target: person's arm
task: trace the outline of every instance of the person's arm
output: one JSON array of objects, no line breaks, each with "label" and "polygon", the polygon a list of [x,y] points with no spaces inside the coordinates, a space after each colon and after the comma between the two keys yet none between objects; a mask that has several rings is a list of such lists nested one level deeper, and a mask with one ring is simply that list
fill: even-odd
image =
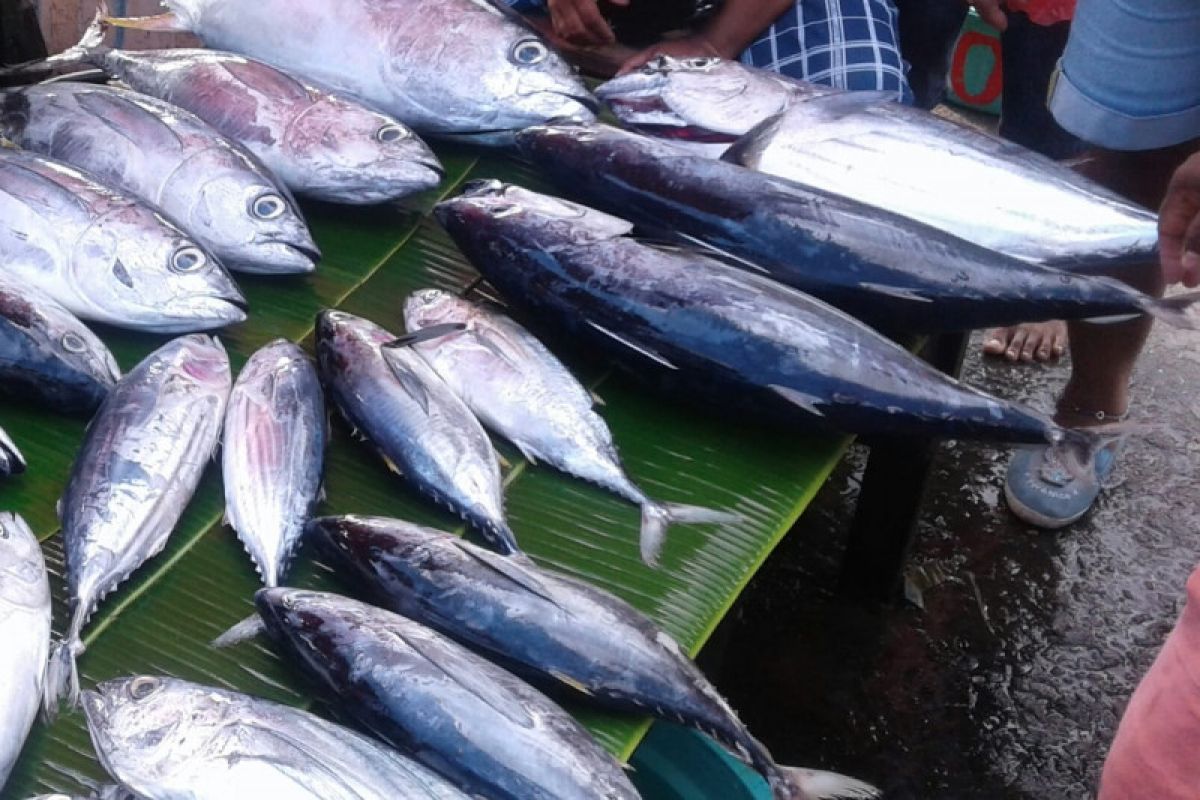
[{"label": "person's arm", "polygon": [[1196,153],[1184,162],[1173,174],[1159,214],[1160,257],[1165,279],[1168,284],[1180,282],[1189,287],[1200,286],[1200,153]]},{"label": "person's arm", "polygon": [[1001,32],[1007,29],[1007,17],[1003,8],[1005,0],[964,0],[967,5],[974,8],[983,20]]},{"label": "person's arm", "polygon": [[734,59],[797,0],[726,0],[718,14],[701,29],[685,37],[662,41],[636,54],[623,64],[618,74],[626,74],[660,55],[667,55],[679,58],[712,56]]},{"label": "person's arm", "polygon": [[[615,42],[615,37],[611,28],[601,13],[597,0],[546,0],[554,32],[559,37],[572,45],[583,47],[611,44]],[[613,5],[624,6],[628,4],[629,0],[606,0]]]}]

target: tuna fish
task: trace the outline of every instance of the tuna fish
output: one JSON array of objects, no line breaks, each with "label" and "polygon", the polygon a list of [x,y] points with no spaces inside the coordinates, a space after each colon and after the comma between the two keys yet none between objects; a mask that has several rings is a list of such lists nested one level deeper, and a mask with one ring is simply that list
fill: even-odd
[{"label": "tuna fish", "polygon": [[295,78],[260,61],[212,50],[182,49],[129,51],[104,47],[99,17],[77,47],[32,67],[66,64],[92,64],[138,91],[185,109],[250,150],[294,193],[320,200],[353,204],[386,202],[437,186],[443,168],[426,145],[401,123],[356,101]]},{"label": "tuna fish", "polygon": [[317,326],[317,349],[319,372],[335,405],[354,429],[371,442],[392,470],[407,477],[418,489],[462,517],[504,554],[518,552],[517,542],[504,517],[499,458],[479,421],[420,357],[406,348],[383,350],[382,345],[395,341],[395,336],[372,322],[340,311],[326,310],[319,315]]},{"label": "tuna fish", "polygon": [[691,154],[666,142],[604,126],[542,127],[525,130],[517,136],[522,152],[567,190],[646,226],[677,231],[702,243],[720,257],[751,271],[760,271],[877,325],[900,330],[964,330],[1031,320],[1104,317],[1145,313],[1179,327],[1196,328],[1199,322],[1184,310],[1198,299],[1194,294],[1158,301],[1113,279],[1074,274],[1006,256],[905,217],[845,197],[771,177],[735,165]]},{"label": "tuna fish", "polygon": [[716,156],[738,140],[725,159],[912,218],[969,241],[1018,258],[1083,271],[1110,271],[1156,261],[1157,217],[1063,165],[1020,146],[929,112],[893,102],[885,92],[847,92],[794,80],[735,62],[707,58],[680,60],[663,57],[596,90],[625,126],[678,143],[699,142]]},{"label": "tuna fish", "polygon": [[85,649],[81,631],[99,602],[143,563],[162,550],[198,484],[205,465],[216,449],[231,381],[229,361],[223,348],[211,337],[196,335],[174,339],[158,349],[122,378],[110,392],[90,424],[59,505],[66,558],[70,621],[65,637],[55,645],[48,672],[44,708],[52,718],[63,695],[75,706],[80,690],[76,660]]},{"label": "tuna fish", "polygon": [[225,417],[222,457],[227,519],[249,552],[266,586],[277,586],[282,580],[306,523],[319,501],[328,428],[322,391],[315,369],[303,351],[293,343],[279,339],[258,350],[245,365],[233,387]]},{"label": "tuna fish", "polygon": [[376,735],[449,778],[467,794],[498,800],[636,800],[639,796],[619,766],[569,714],[524,682],[434,631],[398,615],[336,595],[285,588],[259,590],[255,599],[259,612],[282,652],[341,700],[344,707]]},{"label": "tuna fish", "polygon": [[152,208],[131,196],[106,188],[67,165],[32,154],[0,149],[0,236],[0,256],[9,275],[47,294],[79,317],[123,327],[167,333],[203,330],[243,321],[245,301],[218,260]]},{"label": "tuna fish", "polygon": [[1096,432],[1062,429],[1044,414],[962,385],[851,317],[815,299],[761,276],[685,250],[651,247],[627,236],[630,224],[586,207],[493,182],[480,182],[435,209],[436,216],[484,277],[513,305],[575,337],[604,348],[630,370],[688,395],[748,409],[758,418],[780,417],[795,422],[818,422],[853,433],[1064,443],[1083,460],[1100,441]]},{"label": "tuna fish", "polygon": [[91,412],[97,407],[120,376],[119,367],[104,343],[63,306],[40,291],[0,274],[0,390],[41,403],[54,410],[69,412]]},{"label": "tuna fish", "polygon": [[0,427],[0,476],[7,477],[25,472],[27,465],[23,455],[4,429]]},{"label": "tuna fish", "polygon": [[199,36],[207,46],[250,56],[362,100],[426,134],[496,143],[510,141],[512,131],[550,120],[593,121],[593,101],[576,74],[536,33],[484,0],[345,0],[334,5],[322,0],[264,0],[250,4],[239,0],[167,0],[168,15],[141,19],[107,19],[114,25],[155,30],[187,30]]},{"label": "tuna fish", "polygon": [[641,507],[642,515],[640,540],[643,560],[656,565],[668,524],[675,522],[736,522],[738,515],[692,506],[656,502],[645,494],[624,472],[609,430],[603,419],[592,410],[594,399],[561,362],[525,329],[510,319],[444,291],[429,289],[416,292],[405,303],[405,322],[410,334],[439,325],[464,325],[465,329],[412,346],[465,403],[484,425],[515,444],[532,463],[541,462],[591,482]]},{"label": "tuna fish", "polygon": [[427,800],[468,800],[467,796],[434,773],[363,736],[301,710],[225,690],[165,677],[140,676],[107,681],[85,694],[84,707],[93,744],[105,768],[127,788],[146,800]]},{"label": "tuna fish", "polygon": [[12,512],[0,512],[0,636],[5,645],[0,648],[0,790],[4,786],[38,711],[50,643],[51,601],[49,582],[39,542],[22,518]]},{"label": "tuna fish", "polygon": [[194,115],[155,98],[115,87],[67,82],[55,82],[7,92],[0,96],[0,133],[22,147],[73,165],[109,186],[135,196],[155,206],[217,256],[228,268],[244,272],[274,274],[311,272],[319,254],[297,206],[256,157]]},{"label": "tuna fish", "polygon": [[874,797],[871,787],[843,776],[780,767],[738,719],[734,711],[668,634],[626,602],[585,582],[536,567],[526,560],[503,558],[450,535],[397,520],[351,516],[314,519],[307,528],[322,549],[355,580],[372,588],[390,609],[434,629],[541,682],[569,686],[590,703],[618,711],[649,714],[701,730],[734,750],[766,777],[776,798],[808,797],[832,786]]}]

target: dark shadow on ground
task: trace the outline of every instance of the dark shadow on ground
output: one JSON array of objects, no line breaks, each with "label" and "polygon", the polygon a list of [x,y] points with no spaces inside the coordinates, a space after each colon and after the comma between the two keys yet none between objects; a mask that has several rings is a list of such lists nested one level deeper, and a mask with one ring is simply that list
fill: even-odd
[{"label": "dark shadow on ground", "polygon": [[[1003,505],[1003,480],[1007,450],[949,443],[939,449],[909,571],[910,583],[919,587],[923,609],[909,602],[885,609],[850,604],[833,593],[864,454],[854,451],[748,589],[721,636],[720,688],[781,762],[834,769],[875,781],[893,798],[1090,798],[1103,758],[1126,700],[1179,613],[1187,574],[1200,559],[1200,464],[1200,341],[1185,334],[1157,329],[1137,374],[1135,419],[1165,422],[1176,434],[1153,434],[1128,446],[1115,484],[1089,517],[1063,534],[1042,533],[1016,522]],[[965,372],[970,383],[1048,410],[1066,374],[1065,366],[1013,368],[975,358],[976,341]]]}]

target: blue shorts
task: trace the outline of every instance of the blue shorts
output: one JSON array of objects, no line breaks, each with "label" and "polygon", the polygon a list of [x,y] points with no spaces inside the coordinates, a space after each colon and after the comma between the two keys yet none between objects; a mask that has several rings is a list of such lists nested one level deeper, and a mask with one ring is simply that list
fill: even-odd
[{"label": "blue shorts", "polygon": [[1051,87],[1049,105],[1061,127],[1090,143],[1114,150],[1151,150],[1178,144],[1200,136],[1200,0],[1079,0],[1066,49]]},{"label": "blue shorts", "polygon": [[[910,104],[913,98],[906,76],[906,65],[900,54],[895,0],[797,0],[740,55],[741,62],[792,77],[850,90],[873,90],[893,92],[899,100]],[[545,10],[545,0],[503,0],[521,14]],[[631,0],[635,2],[651,2],[655,0]]]}]

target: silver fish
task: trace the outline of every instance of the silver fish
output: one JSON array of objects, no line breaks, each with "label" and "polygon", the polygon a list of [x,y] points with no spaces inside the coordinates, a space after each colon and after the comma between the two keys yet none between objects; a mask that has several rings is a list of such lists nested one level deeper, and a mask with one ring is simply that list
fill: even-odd
[{"label": "silver fish", "polygon": [[264,274],[293,274],[313,271],[319,253],[296,204],[274,177],[250,152],[192,114],[153,97],[115,87],[59,81],[0,94],[0,133],[22,147],[70,164],[110,186],[140,198],[158,208],[233,270]]},{"label": "silver fish", "polygon": [[214,257],[151,207],[130,196],[102,186],[70,166],[34,154],[0,149],[0,257],[8,274],[46,293],[79,317],[123,327],[167,333],[210,329],[245,320],[245,300],[225,270]]},{"label": "silver fish", "polygon": [[295,78],[260,61],[229,53],[199,49],[180,49],[128,51],[106,47],[100,14],[76,47],[33,66],[92,64],[139,92],[156,97],[195,114],[222,133],[244,145],[296,194],[332,202],[355,204],[385,202],[437,186],[443,169],[428,146],[397,120],[356,101]]},{"label": "silver fish", "polygon": [[185,30],[196,34],[210,47],[248,55],[358,98],[408,124],[423,135],[471,137],[480,142],[506,143],[513,131],[548,120],[587,122],[594,120],[591,96],[570,67],[534,32],[483,0],[347,0],[334,4],[321,0],[166,0],[171,15],[140,20],[107,19],[111,24],[155,30]]},{"label": "silver fish", "polygon": [[320,375],[335,405],[351,425],[372,443],[392,470],[405,476],[421,491],[462,517],[506,554],[518,551],[516,539],[504,518],[502,486],[497,454],[481,425],[464,404],[424,361],[408,348],[383,349],[397,337],[372,322],[340,311],[328,310],[320,314],[317,325],[317,350]]},{"label": "silver fish", "polygon": [[55,644],[49,667],[43,707],[51,717],[64,694],[73,706],[78,703],[79,683],[76,659],[85,650],[81,631],[98,603],[149,558],[161,551],[195,490],[205,466],[216,448],[231,381],[229,359],[219,342],[205,335],[175,338],[151,354],[122,378],[109,394],[90,424],[59,505],[66,558],[70,623],[64,639]]},{"label": "silver fish", "polygon": [[23,455],[4,429],[0,427],[0,475],[5,477],[23,473],[27,469],[27,464]]},{"label": "silver fish", "polygon": [[725,152],[724,159],[912,218],[974,243],[1024,260],[1086,271],[1112,271],[1156,260],[1157,217],[1063,165],[1018,145],[922,110],[896,103],[888,93],[841,91],[791,80],[738,63],[709,59],[662,59],[635,73],[612,81],[596,91],[627,126],[677,142],[708,141],[719,147],[737,142]]},{"label": "silver fish", "polygon": [[320,384],[314,366],[298,346],[280,338],[257,351],[246,364],[233,387],[225,417],[222,459],[227,522],[233,527],[253,559],[265,585],[276,586],[281,581],[307,521],[319,500],[327,435],[327,418]]},{"label": "silver fish", "polygon": [[0,512],[0,640],[5,644],[0,649],[0,789],[2,789],[19,754],[37,713],[41,696],[50,640],[51,604],[49,581],[39,542],[21,516],[10,512]]},{"label": "silver fish", "polygon": [[427,800],[468,800],[468,796],[428,769],[363,736],[300,710],[223,689],[212,688],[172,678],[141,676],[103,682],[85,694],[84,707],[93,744],[105,768],[126,787],[147,800]]},{"label": "silver fish", "polygon": [[100,339],[63,306],[43,293],[4,274],[0,274],[0,390],[37,401],[53,409],[68,412],[92,412],[120,376],[120,370],[112,354]]},{"label": "silver fish", "polygon": [[434,325],[463,324],[466,329],[412,346],[487,427],[515,444],[532,464],[543,461],[560,470],[596,484],[641,507],[642,513],[640,538],[642,559],[656,565],[668,525],[675,522],[710,523],[738,521],[737,515],[699,507],[657,502],[646,495],[624,472],[610,431],[602,418],[593,411],[594,398],[535,337],[511,319],[437,288],[414,292],[405,302],[405,323],[410,334]]}]

